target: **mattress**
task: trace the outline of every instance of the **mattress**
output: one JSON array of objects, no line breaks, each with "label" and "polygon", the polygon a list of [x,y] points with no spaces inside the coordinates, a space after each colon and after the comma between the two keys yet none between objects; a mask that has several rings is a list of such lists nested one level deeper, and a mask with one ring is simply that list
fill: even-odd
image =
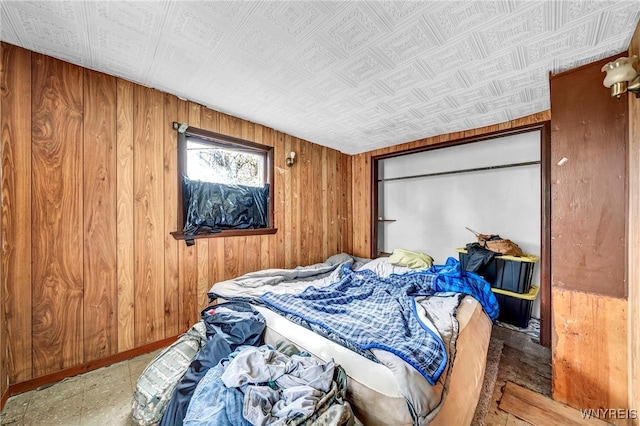
[{"label": "mattress", "polygon": [[[487,351],[491,332],[491,321],[474,298],[467,296],[462,299],[457,311],[459,331],[454,354],[450,354],[453,364],[448,375],[443,374],[438,382],[433,387],[412,367],[397,358],[390,364],[403,369],[402,376],[408,378],[402,387],[398,385],[397,375],[384,364],[384,359],[396,356],[383,350],[373,353],[382,363],[372,361],[287,319],[268,309],[260,306],[254,306],[266,318],[265,342],[274,345],[281,341],[290,343],[324,361],[332,359],[344,368],[349,377],[347,398],[351,403],[358,418],[366,425],[410,425],[415,423],[415,413],[411,413],[408,407],[412,405],[420,411],[429,413],[428,418],[422,419],[434,425],[468,425],[472,420],[483,382]],[[411,398],[411,404],[407,404],[407,398]]]},{"label": "mattress", "polygon": [[[215,284],[208,293],[211,300],[236,300],[251,303],[266,318],[265,342],[274,345],[281,341],[292,344],[325,362],[331,359],[343,367],[348,376],[347,397],[358,417],[366,425],[423,425],[427,424],[460,425],[470,424],[481,390],[492,323],[486,312],[494,312],[498,306],[488,284],[479,277],[463,276],[458,262],[454,258],[428,272],[438,283],[438,294],[429,294],[429,287],[422,287],[428,280],[417,280],[405,288],[397,276],[416,273],[412,269],[388,263],[386,258],[366,260],[342,253],[330,257],[325,262],[291,269],[275,269],[258,271]],[[322,288],[345,281],[352,285],[340,289],[357,298],[361,294],[354,290],[361,283],[371,286],[372,282],[357,281],[363,277],[374,280],[369,273],[357,274],[361,271],[368,270],[381,279],[391,278],[388,282],[379,282],[381,286],[396,285],[413,298],[413,310],[422,326],[438,333],[445,348],[448,361],[444,370],[436,376],[428,377],[409,364],[413,359],[405,353],[376,349],[369,349],[372,354],[356,353],[278,314],[278,309],[263,308],[265,294],[300,294],[310,287]],[[390,313],[382,311],[387,305],[368,305],[372,312],[355,311],[356,317],[378,319],[374,317],[377,309],[383,319]],[[327,292],[332,300],[342,300],[343,293],[334,294],[333,289]],[[392,309],[403,308],[390,300]],[[398,340],[399,334],[394,334],[392,338]],[[477,299],[463,294],[473,294]],[[279,310],[292,313],[287,308]],[[368,348],[385,347],[373,345]],[[407,330],[408,337],[413,331]],[[270,295],[269,299],[279,299]]]}]

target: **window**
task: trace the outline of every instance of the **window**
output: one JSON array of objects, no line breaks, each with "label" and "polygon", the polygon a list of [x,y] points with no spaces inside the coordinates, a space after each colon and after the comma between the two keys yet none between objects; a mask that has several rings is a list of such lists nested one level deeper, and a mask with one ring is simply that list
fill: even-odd
[{"label": "window", "polygon": [[190,179],[232,185],[245,185],[255,187],[261,187],[268,183],[265,174],[265,165],[267,161],[266,152],[256,152],[252,150],[242,151],[217,145],[209,142],[204,142],[200,137],[186,136],[186,166],[185,175]]},{"label": "window", "polygon": [[179,201],[178,224],[181,230],[171,234],[176,238],[186,240],[189,245],[196,238],[237,235],[275,233],[272,220],[273,176],[273,148],[252,142],[190,127],[185,124],[174,123],[174,128],[178,130],[178,151]]}]

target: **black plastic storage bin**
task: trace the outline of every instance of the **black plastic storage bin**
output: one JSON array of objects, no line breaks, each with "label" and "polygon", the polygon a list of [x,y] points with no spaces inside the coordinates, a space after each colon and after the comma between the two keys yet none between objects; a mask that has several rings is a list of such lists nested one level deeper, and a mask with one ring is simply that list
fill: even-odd
[{"label": "black plastic storage bin", "polygon": [[525,294],[510,292],[498,289],[492,289],[499,305],[500,310],[498,320],[502,322],[514,325],[521,328],[527,328],[531,317],[532,307],[534,301],[538,295],[539,287],[535,286],[531,286],[529,292]]},{"label": "black plastic storage bin", "polygon": [[[520,257],[510,256],[496,256],[486,265],[482,271],[478,272],[492,287],[522,294],[529,292],[530,288],[535,264],[538,260],[538,257],[533,255],[525,255]],[[459,254],[459,258],[462,268],[466,270],[466,266],[468,259],[467,249],[455,249]]]}]

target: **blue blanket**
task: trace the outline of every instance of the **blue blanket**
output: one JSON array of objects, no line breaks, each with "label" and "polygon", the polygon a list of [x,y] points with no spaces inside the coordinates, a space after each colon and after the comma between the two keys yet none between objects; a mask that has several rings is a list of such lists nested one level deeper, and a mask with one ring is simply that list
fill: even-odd
[{"label": "blue blanket", "polygon": [[449,257],[444,265],[433,265],[426,273],[436,275],[435,282],[436,292],[450,292],[466,294],[471,296],[478,300],[486,313],[493,322],[499,317],[499,306],[489,283],[477,274],[470,272],[464,270],[459,262],[454,258]]},{"label": "blue blanket", "polygon": [[457,260],[450,257],[445,265],[436,266],[426,271],[382,278],[368,270],[352,271],[348,265],[343,266],[343,277],[338,281],[323,288],[309,287],[299,294],[277,294],[269,292],[260,297],[264,303],[276,310],[298,316],[331,332],[365,350],[376,348],[392,352],[417,369],[434,386],[447,364],[447,353],[441,337],[420,320],[417,313],[414,297],[433,295],[437,293],[450,292],[468,294],[478,299],[492,320],[498,317],[498,305],[488,283],[478,276],[462,270]]}]

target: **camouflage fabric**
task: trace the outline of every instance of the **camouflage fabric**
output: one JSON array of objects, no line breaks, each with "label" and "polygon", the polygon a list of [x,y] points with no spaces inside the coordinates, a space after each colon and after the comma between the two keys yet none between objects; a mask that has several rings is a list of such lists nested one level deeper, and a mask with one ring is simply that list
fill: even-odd
[{"label": "camouflage fabric", "polygon": [[152,360],[144,370],[138,379],[136,389],[133,395],[131,418],[134,424],[146,426],[158,424],[162,418],[165,408],[173,393],[176,386],[187,370],[192,360],[206,341],[206,329],[204,324],[201,320]]},{"label": "camouflage fabric", "polygon": [[278,422],[278,425],[297,426],[352,426],[358,423],[354,416],[349,404],[345,399],[347,384],[347,374],[341,366],[335,365],[334,378],[331,389],[318,403],[316,410],[313,414],[305,418],[298,418],[288,419],[283,422]]}]

